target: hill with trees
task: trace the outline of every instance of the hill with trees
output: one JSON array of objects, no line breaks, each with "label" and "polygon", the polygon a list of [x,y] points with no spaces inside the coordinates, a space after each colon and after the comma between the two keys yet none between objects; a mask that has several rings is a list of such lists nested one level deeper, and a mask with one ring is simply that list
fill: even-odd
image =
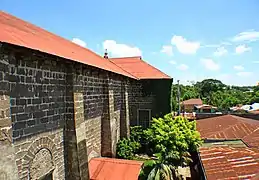
[{"label": "hill with trees", "polygon": [[[259,103],[259,86],[232,86],[224,84],[219,80],[213,79],[206,79],[200,82],[192,83],[189,85],[180,85],[180,100],[182,101],[193,98],[201,98],[204,104],[209,104],[218,107],[222,111],[228,110],[231,107],[241,104],[251,104],[256,102]],[[177,91],[178,85],[174,84],[172,88],[172,99],[171,97],[172,105],[172,110],[176,112],[178,108],[177,103]]]}]

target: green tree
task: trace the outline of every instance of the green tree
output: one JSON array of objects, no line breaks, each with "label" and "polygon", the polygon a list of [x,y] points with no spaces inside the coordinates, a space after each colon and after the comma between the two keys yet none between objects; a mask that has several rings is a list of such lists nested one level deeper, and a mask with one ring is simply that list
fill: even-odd
[{"label": "green tree", "polygon": [[155,145],[154,152],[155,156],[157,157],[159,162],[165,164],[170,164],[176,166],[183,166],[187,165],[191,161],[190,156],[190,152],[196,152],[198,148],[202,142],[199,134],[196,128],[196,121],[190,122],[186,118],[180,117],[173,118],[171,114],[167,114],[163,118],[153,119],[151,126],[146,132],[147,133],[149,142]]}]

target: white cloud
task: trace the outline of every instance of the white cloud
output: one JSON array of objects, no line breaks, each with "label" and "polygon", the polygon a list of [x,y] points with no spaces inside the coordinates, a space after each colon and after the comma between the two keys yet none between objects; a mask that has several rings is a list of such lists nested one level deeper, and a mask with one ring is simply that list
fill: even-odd
[{"label": "white cloud", "polygon": [[168,45],[164,45],[161,50],[161,52],[166,54],[170,56],[174,55],[173,54],[173,50],[172,46]]},{"label": "white cloud", "polygon": [[81,47],[86,47],[87,44],[82,40],[78,38],[73,38],[72,41],[73,42],[78,45],[83,46]]},{"label": "white cloud", "polygon": [[245,31],[238,34],[234,37],[233,36],[232,41],[236,42],[245,41],[255,41],[259,39],[259,32],[254,30],[248,30],[250,31]]},{"label": "white cloud", "polygon": [[177,69],[184,71],[190,68],[185,64],[181,64],[177,66]]},{"label": "white cloud", "polygon": [[228,53],[227,49],[224,47],[218,47],[214,53],[213,52],[214,56],[222,56]]},{"label": "white cloud", "polygon": [[124,57],[137,56],[141,56],[142,52],[141,51],[138,47],[135,47],[124,44],[120,44],[113,40],[105,40],[103,43],[103,48],[108,50],[107,51],[114,57]]},{"label": "white cloud", "polygon": [[250,72],[246,72],[244,71],[242,72],[238,72],[237,75],[241,77],[249,77],[254,73]]},{"label": "white cloud", "polygon": [[254,61],[252,62],[258,64],[259,62],[259,61]]},{"label": "white cloud", "polygon": [[237,46],[235,50],[236,54],[241,54],[247,51],[251,51],[251,48],[246,46],[247,45],[241,45]]},{"label": "white cloud", "polygon": [[202,45],[201,48],[216,48],[220,46],[219,44],[205,44],[207,45]]},{"label": "white cloud", "polygon": [[216,71],[220,69],[220,65],[215,62],[211,59],[206,59],[204,58],[200,60],[201,64],[207,69],[212,71]]},{"label": "white cloud", "polygon": [[222,45],[226,45],[227,46],[232,45],[232,43],[224,41],[224,42],[219,43]]},{"label": "white cloud", "polygon": [[184,37],[180,36],[176,36],[176,35],[172,37],[171,41],[172,45],[175,45],[179,52],[183,54],[195,54],[200,47],[200,43],[199,42],[195,42],[187,41]]},{"label": "white cloud", "polygon": [[224,46],[228,46],[233,45],[229,42],[222,42],[218,44],[209,44],[203,45],[200,47],[207,48],[218,48],[224,45]]},{"label": "white cloud", "polygon": [[177,62],[173,60],[172,59],[169,63],[173,65],[176,65],[177,63]]},{"label": "white cloud", "polygon": [[240,71],[244,70],[244,67],[240,65],[235,65],[233,68],[236,70]]}]

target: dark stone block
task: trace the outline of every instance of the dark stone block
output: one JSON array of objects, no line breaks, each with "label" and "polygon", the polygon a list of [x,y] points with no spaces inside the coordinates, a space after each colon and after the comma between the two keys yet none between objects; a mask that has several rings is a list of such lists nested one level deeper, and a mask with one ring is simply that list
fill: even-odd
[{"label": "dark stone block", "polygon": [[30,126],[34,126],[36,124],[35,120],[29,120],[28,122],[27,120],[27,125]]},{"label": "dark stone block", "polygon": [[11,106],[11,113],[14,114],[21,113],[25,111],[23,107],[15,106]]},{"label": "dark stone block", "polygon": [[15,130],[17,130],[22,129],[26,127],[26,121],[21,121],[23,122],[18,122],[14,123],[13,128]]},{"label": "dark stone block", "polygon": [[33,78],[32,77],[28,77],[27,75],[26,79],[26,83],[33,83]]},{"label": "dark stone block", "polygon": [[17,73],[21,75],[26,75],[26,72],[24,68],[18,68]]},{"label": "dark stone block", "polygon": [[47,104],[41,104],[40,107],[41,110],[45,110],[49,108],[49,105]]},{"label": "dark stone block", "polygon": [[0,90],[3,91],[9,91],[9,83],[7,82],[0,82]]},{"label": "dark stone block", "polygon": [[16,117],[16,121],[22,121],[30,119],[29,118],[29,114],[17,114]]},{"label": "dark stone block", "polygon": [[32,104],[41,104],[41,99],[39,98],[36,98],[32,99]]},{"label": "dark stone block", "polygon": [[43,111],[37,111],[39,112],[34,112],[33,115],[33,117],[37,118],[41,118],[45,116],[47,114]]},{"label": "dark stone block", "polygon": [[26,99],[17,99],[17,105],[26,105]]},{"label": "dark stone block", "polygon": [[44,131],[46,129],[46,125],[44,124],[38,124],[38,125],[31,127],[25,128],[24,131],[25,136],[26,135],[38,133]]},{"label": "dark stone block", "polygon": [[43,117],[45,118],[41,118],[40,121],[40,122],[44,124],[45,123],[49,122],[49,118],[47,117]]},{"label": "dark stone block", "polygon": [[47,116],[51,116],[54,115],[54,110],[51,110],[47,111]]}]

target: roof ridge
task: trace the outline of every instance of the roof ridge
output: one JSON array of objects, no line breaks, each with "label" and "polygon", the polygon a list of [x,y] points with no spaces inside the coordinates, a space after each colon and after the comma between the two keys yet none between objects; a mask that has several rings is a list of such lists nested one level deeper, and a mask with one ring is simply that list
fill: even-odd
[{"label": "roof ridge", "polygon": [[153,66],[147,62],[145,61],[141,58],[139,59],[148,65],[152,68],[159,71],[161,73],[167,76],[167,77],[171,77],[169,76],[163,72],[159,69]]}]

